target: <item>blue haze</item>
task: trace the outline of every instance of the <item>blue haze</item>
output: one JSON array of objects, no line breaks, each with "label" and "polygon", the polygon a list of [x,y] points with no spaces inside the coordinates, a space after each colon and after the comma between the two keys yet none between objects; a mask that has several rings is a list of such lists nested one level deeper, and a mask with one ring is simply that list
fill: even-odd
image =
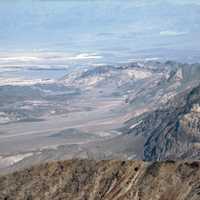
[{"label": "blue haze", "polygon": [[190,61],[198,61],[200,49],[199,41],[200,31],[200,1],[185,0],[172,0],[166,1],[162,0],[129,0],[125,1],[121,0],[42,0],[12,0],[0,1],[0,52],[7,52],[45,51],[54,52],[72,52],[76,53],[87,52],[95,52],[104,55],[105,62],[111,59],[122,59],[142,57],[160,57],[168,59],[184,59]]}]

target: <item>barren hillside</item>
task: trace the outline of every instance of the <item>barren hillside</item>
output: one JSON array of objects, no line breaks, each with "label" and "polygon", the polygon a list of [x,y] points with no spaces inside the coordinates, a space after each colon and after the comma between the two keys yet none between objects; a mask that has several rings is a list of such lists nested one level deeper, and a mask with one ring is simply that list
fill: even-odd
[{"label": "barren hillside", "polygon": [[107,161],[72,160],[68,161],[64,161],[48,163],[37,166],[18,172],[8,175],[0,176],[0,199],[9,200],[13,199],[18,200],[29,199],[58,200],[66,199],[73,200],[122,200],[133,200],[184,200],[189,199],[196,200],[200,199],[200,162],[195,161],[191,162],[177,162],[169,161],[165,162],[147,163],[140,161],[115,161],[113,160]]}]

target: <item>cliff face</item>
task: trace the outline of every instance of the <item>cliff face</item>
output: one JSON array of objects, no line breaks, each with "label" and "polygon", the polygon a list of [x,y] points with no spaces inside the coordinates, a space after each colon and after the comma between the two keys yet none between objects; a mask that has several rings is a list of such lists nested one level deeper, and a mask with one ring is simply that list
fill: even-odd
[{"label": "cliff face", "polygon": [[145,145],[145,149],[144,153],[147,160],[155,159],[157,160],[170,159],[199,159],[199,155],[200,149],[199,150],[200,138],[200,114],[199,110],[200,96],[200,86],[190,91],[183,94],[177,96],[173,101],[169,102],[164,109],[157,111],[158,119],[161,119],[161,123],[156,125],[152,132],[151,136],[148,139]]},{"label": "cliff face", "polygon": [[37,166],[18,172],[0,177],[0,199],[13,199],[17,200],[28,199],[38,199],[51,200],[67,199],[71,200],[75,199],[86,200],[92,200],[96,199],[107,200],[127,200],[131,199],[140,200],[138,199],[147,200],[151,199],[158,200],[184,200],[189,199],[196,200],[200,199],[200,162],[174,162],[170,161],[166,162],[146,163],[139,161],[100,161],[78,160],[70,160],[72,161],[67,161],[48,163]]},{"label": "cliff face", "polygon": [[195,140],[195,139],[198,140],[200,139],[200,105],[198,104],[194,104],[189,113],[185,114],[180,120],[180,126],[183,131],[184,129],[187,135]]},{"label": "cliff face", "polygon": [[139,135],[143,135],[146,139],[144,146],[144,159],[149,161],[156,160],[179,159],[200,159],[200,86],[187,90],[179,94],[161,107],[152,112],[146,113],[134,122],[137,125],[132,129],[129,128],[128,134]]}]

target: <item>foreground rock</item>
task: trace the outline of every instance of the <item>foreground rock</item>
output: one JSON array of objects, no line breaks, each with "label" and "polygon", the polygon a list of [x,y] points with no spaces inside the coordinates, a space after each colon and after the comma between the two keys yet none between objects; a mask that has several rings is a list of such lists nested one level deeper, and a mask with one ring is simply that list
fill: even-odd
[{"label": "foreground rock", "polygon": [[113,161],[115,160],[106,161],[71,160],[69,161],[64,161],[48,163],[37,166],[18,172],[8,175],[0,176],[0,199],[13,199],[17,200],[26,199],[42,199],[50,200],[67,199],[71,200],[75,199],[86,200],[100,199],[111,200],[131,199],[140,200],[147,200],[151,199],[156,200],[184,200],[189,199],[196,200],[200,199],[200,162],[193,161],[189,162],[175,162],[171,161],[151,163],[147,163],[140,161]]}]

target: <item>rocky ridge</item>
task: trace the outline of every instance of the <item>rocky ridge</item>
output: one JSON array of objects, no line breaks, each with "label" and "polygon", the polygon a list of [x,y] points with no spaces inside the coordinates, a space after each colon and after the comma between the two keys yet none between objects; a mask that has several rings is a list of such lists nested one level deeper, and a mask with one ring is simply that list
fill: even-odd
[{"label": "rocky ridge", "polygon": [[163,162],[147,163],[140,161],[117,161],[113,160],[105,161],[81,160],[68,160],[70,161],[55,162],[47,163],[7,175],[1,176],[0,179],[0,199],[19,200],[31,199],[58,200],[64,199],[75,200],[95,200],[133,200],[147,200],[151,199],[158,200],[198,200],[200,197],[200,162],[195,161],[191,162],[179,162],[169,161]]}]

